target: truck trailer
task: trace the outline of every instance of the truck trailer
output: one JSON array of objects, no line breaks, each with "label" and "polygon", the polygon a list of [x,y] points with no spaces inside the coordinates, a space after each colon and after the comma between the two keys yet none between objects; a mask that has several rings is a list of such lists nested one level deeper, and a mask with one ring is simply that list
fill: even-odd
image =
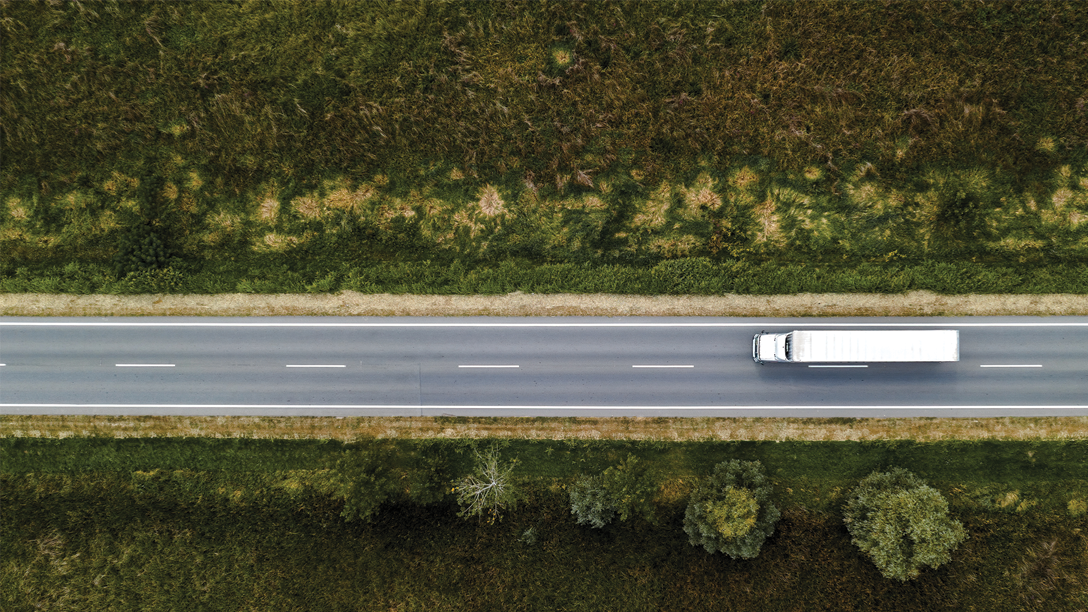
[{"label": "truck trailer", "polygon": [[767,362],[788,363],[855,363],[878,362],[959,362],[959,332],[955,330],[798,330],[785,333],[760,333],[753,337],[753,359],[760,364]]}]

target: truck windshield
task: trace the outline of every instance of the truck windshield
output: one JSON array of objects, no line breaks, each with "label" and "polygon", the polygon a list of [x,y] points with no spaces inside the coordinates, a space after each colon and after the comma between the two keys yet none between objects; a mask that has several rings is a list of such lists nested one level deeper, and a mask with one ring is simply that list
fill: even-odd
[{"label": "truck windshield", "polygon": [[792,359],[791,343],[792,337],[792,333],[786,335],[785,342],[785,353],[787,360]]}]

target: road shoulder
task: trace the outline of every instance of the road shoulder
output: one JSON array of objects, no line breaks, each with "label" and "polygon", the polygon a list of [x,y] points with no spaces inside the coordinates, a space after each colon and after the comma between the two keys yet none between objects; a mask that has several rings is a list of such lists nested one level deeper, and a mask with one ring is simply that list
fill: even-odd
[{"label": "road shoulder", "polygon": [[737,317],[860,316],[1088,316],[1088,295],[1072,294],[1029,295],[942,295],[921,291],[898,294],[821,294],[686,296],[635,296],[604,294],[530,294],[517,292],[505,295],[412,295],[364,294],[348,291],[332,294],[93,295],[40,294],[0,294],[0,316],[480,316],[733,316]]}]

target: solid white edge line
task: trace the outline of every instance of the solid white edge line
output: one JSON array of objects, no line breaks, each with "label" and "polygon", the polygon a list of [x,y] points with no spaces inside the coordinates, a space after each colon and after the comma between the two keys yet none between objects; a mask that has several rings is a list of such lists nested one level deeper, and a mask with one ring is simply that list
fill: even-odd
[{"label": "solid white edge line", "polygon": [[458,368],[519,368],[519,365],[458,365]]},{"label": "solid white edge line", "polygon": [[115,367],[175,367],[175,364],[115,364]]},{"label": "solid white edge line", "polygon": [[694,365],[632,365],[632,368],[694,368]]},{"label": "solid white edge line", "polygon": [[291,368],[345,368],[347,365],[295,365],[289,364],[284,367]]},{"label": "solid white edge line", "polygon": [[940,327],[945,329],[971,327],[1088,327],[1088,323],[963,323],[957,322],[925,323],[780,323],[775,321],[756,323],[284,323],[221,323],[199,322],[53,322],[31,321],[0,321],[0,326],[121,326],[144,327],[752,327],[784,327],[788,326],[806,328],[847,327]]},{"label": "solid white edge line", "polygon": [[867,368],[869,365],[808,365],[809,368]]},{"label": "solid white edge line", "polygon": [[1000,364],[998,365],[981,365],[978,367],[985,368],[1040,368],[1044,367],[1040,364],[1028,365],[1010,365]]},{"label": "solid white edge line", "polygon": [[2,403],[0,408],[206,408],[238,408],[281,409],[318,408],[331,409],[383,409],[387,408],[404,409],[501,409],[528,410],[558,409],[573,410],[735,410],[907,410],[930,409],[1088,409],[1088,404],[1080,405],[864,405],[844,406],[840,405],[818,406],[762,406],[756,405],[734,406],[721,405],[705,406],[619,406],[597,405],[425,405],[415,404],[382,405],[260,404],[12,404]]}]

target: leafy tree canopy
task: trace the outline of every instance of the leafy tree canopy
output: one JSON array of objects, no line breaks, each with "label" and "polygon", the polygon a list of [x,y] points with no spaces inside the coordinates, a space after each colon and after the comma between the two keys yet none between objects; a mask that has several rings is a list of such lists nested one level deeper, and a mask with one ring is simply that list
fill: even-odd
[{"label": "leafy tree canopy", "polygon": [[950,561],[952,551],[969,536],[960,522],[948,516],[948,504],[941,494],[913,474],[902,468],[894,468],[887,472],[876,472],[865,478],[851,494],[844,509],[844,521],[852,537],[852,542],[871,558],[885,577],[905,581],[916,578],[924,566],[936,568]]},{"label": "leafy tree canopy", "polygon": [[719,501],[706,503],[705,511],[709,522],[721,536],[727,539],[741,538],[749,533],[755,526],[759,509],[759,505],[751,491],[727,486],[724,498]]},{"label": "leafy tree canopy", "polygon": [[733,558],[749,559],[757,556],[765,539],[773,534],[775,525],[780,517],[780,512],[770,500],[772,488],[766,481],[762,466],[758,461],[745,461],[732,460],[717,464],[712,475],[698,486],[690,499],[685,515],[684,528],[692,545],[703,546],[709,553],[722,552]]}]

